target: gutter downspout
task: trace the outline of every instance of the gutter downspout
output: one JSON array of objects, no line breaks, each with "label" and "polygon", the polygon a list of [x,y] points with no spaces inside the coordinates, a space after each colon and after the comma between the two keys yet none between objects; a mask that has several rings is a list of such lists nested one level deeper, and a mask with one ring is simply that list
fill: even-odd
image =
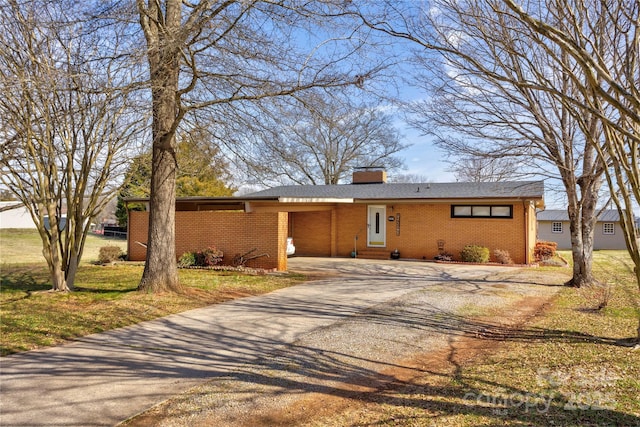
[{"label": "gutter downspout", "polygon": [[128,201],[125,200],[124,202],[126,213],[127,211],[127,260],[129,260],[129,257],[131,253],[130,229],[130,217],[129,206]]},{"label": "gutter downspout", "polygon": [[528,265],[530,264],[530,253],[529,238],[530,240],[529,231],[529,209],[531,201],[524,200],[523,204],[524,210],[525,232],[525,264]]}]

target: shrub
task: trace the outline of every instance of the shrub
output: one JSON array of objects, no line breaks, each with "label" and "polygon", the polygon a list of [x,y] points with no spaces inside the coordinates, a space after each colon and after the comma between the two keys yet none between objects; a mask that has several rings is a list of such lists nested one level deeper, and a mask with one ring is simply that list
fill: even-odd
[{"label": "shrub", "polygon": [[514,263],[508,251],[504,250],[496,249],[493,254],[498,263],[505,264],[512,264]]},{"label": "shrub", "polygon": [[181,267],[190,267],[196,265],[196,254],[192,252],[187,252],[183,254],[182,254],[180,258],[179,257],[178,266]]},{"label": "shrub", "polygon": [[189,267],[193,266],[202,267],[213,266],[221,263],[223,259],[224,255],[222,251],[212,246],[204,250],[195,252],[187,252],[181,255],[178,261],[178,267]]},{"label": "shrub", "polygon": [[219,264],[222,260],[224,256],[222,251],[214,247],[209,247],[203,251],[204,257],[204,266],[210,266]]},{"label": "shrub", "polygon": [[534,251],[534,256],[537,261],[542,261],[547,260],[553,258],[556,254],[557,246],[557,242],[539,241],[536,244]]},{"label": "shrub", "polygon": [[490,255],[489,248],[475,245],[466,245],[460,254],[462,262],[484,263],[488,262]]},{"label": "shrub", "polygon": [[612,287],[605,283],[600,283],[594,285],[580,288],[580,292],[583,296],[589,309],[595,311],[599,311],[607,307],[612,297]]},{"label": "shrub", "polygon": [[536,244],[539,244],[552,247],[554,251],[554,253],[557,249],[557,242],[549,241],[537,241]]},{"label": "shrub", "polygon": [[120,247],[113,245],[111,246],[104,246],[99,249],[98,261],[102,264],[106,264],[111,263],[120,259],[122,259],[123,253]]}]

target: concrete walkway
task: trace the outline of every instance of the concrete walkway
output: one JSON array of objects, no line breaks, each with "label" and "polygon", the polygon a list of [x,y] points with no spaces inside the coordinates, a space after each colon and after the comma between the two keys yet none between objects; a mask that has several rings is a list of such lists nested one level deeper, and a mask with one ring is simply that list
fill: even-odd
[{"label": "concrete walkway", "polygon": [[[208,379],[242,377],[249,367],[266,363],[293,343],[324,329],[392,301],[414,299],[419,293],[424,301],[441,301],[440,305],[431,305],[441,312],[453,313],[462,302],[470,303],[469,295],[491,294],[486,277],[507,269],[499,267],[460,266],[418,262],[334,259],[294,258],[290,260],[289,270],[335,275],[261,296],[246,298],[187,312],[84,338],[71,344],[0,358],[0,426],[37,426],[41,425],[72,426],[114,425],[168,398]],[[541,287],[517,284],[520,293],[539,292]],[[458,293],[458,303],[451,306],[443,296]],[[357,368],[359,376],[373,372],[374,367]],[[318,354],[308,353],[309,364]],[[406,323],[403,327],[415,328],[415,324]],[[296,353],[301,354],[305,349],[297,348]]]}]

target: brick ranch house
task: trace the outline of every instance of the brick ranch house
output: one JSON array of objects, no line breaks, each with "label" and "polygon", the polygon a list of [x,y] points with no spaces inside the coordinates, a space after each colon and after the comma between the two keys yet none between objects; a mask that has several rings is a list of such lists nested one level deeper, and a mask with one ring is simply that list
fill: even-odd
[{"label": "brick ranch house", "polygon": [[[380,258],[389,259],[393,251],[398,250],[400,258],[430,260],[444,250],[457,258],[465,245],[474,244],[508,251],[516,264],[532,263],[537,231],[536,208],[543,208],[544,182],[456,183],[387,183],[385,170],[362,168],[354,172],[352,184],[281,186],[238,197],[207,198],[202,196],[176,199],[176,250],[178,257],[183,253],[215,246],[225,252],[225,262],[230,262],[234,256],[255,248],[254,254],[270,254],[250,261],[247,266],[287,270],[286,240],[293,236],[298,256],[337,257]],[[129,215],[128,252],[130,260],[145,261],[149,213],[132,211]],[[147,200],[130,198],[126,202],[143,202]]]}]

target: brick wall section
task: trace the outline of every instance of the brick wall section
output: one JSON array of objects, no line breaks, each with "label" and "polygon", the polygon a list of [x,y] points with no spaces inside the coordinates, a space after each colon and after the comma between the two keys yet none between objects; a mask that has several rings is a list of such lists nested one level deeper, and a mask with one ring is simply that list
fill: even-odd
[{"label": "brick wall section", "polygon": [[[214,245],[225,253],[224,263],[231,263],[235,254],[243,254],[256,247],[252,255],[268,253],[269,257],[257,258],[248,262],[247,266],[258,268],[286,270],[286,245],[288,214],[284,213],[265,212],[259,213],[200,211],[181,211],[176,213],[176,253],[179,258],[185,252],[201,250]],[[148,212],[130,212],[129,223],[129,243],[128,252],[130,260],[143,261],[146,257],[146,249],[135,241],[146,243],[148,226]]]},{"label": "brick wall section", "polygon": [[357,245],[358,251],[366,247],[367,231],[367,205],[361,204],[353,205],[338,205],[336,214],[337,218],[336,234],[337,240],[337,256],[349,256],[354,249],[354,239],[356,235],[358,236]]},{"label": "brick wall section", "polygon": [[317,212],[292,212],[289,225],[296,249],[296,255],[305,256],[330,256],[331,252],[331,211],[321,211]]},{"label": "brick wall section", "polygon": [[[531,251],[535,243],[535,221],[530,221],[528,234],[525,226],[525,208],[522,203],[513,203],[513,218],[509,219],[486,218],[450,218],[450,204],[387,204],[387,214],[385,218],[386,223],[386,249],[390,252],[397,248],[400,251],[402,258],[427,259],[430,260],[438,254],[437,242],[440,239],[445,241],[445,251],[450,252],[457,260],[460,252],[466,244],[474,244],[488,247],[492,253],[496,248],[508,251],[515,263],[526,263],[531,261],[526,259],[526,249],[528,244]],[[367,244],[367,204],[339,205],[336,209],[336,247],[337,247],[337,256],[349,256],[354,247],[354,236],[358,235],[358,251],[364,250]],[[331,256],[330,247],[325,249],[325,236],[331,235],[331,225],[321,221],[300,221],[296,218],[295,237],[297,246],[301,242],[323,242],[314,248],[317,250],[314,255]],[[400,228],[397,235],[397,221],[387,222],[386,217],[400,214]],[[304,214],[309,218],[312,218],[309,212]]]},{"label": "brick wall section", "polygon": [[377,183],[386,183],[387,179],[386,171],[380,170],[378,171],[355,171],[352,176],[352,184]]},{"label": "brick wall section", "polygon": [[138,243],[147,243],[148,235],[148,212],[132,211],[128,211],[128,243],[127,251],[128,259],[132,261],[144,261],[146,258],[146,249]]}]

